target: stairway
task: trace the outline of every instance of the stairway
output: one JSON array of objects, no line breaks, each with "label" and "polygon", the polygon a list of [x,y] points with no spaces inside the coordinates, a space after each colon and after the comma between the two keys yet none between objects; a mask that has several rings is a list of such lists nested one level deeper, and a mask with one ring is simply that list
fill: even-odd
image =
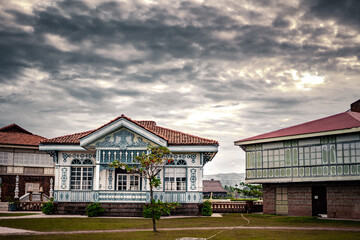
[{"label": "stairway", "polygon": [[0,211],[8,211],[8,202],[0,202]]}]

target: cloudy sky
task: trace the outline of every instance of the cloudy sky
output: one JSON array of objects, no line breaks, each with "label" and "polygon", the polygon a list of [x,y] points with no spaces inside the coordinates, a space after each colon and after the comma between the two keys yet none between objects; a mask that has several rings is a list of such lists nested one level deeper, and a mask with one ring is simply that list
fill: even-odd
[{"label": "cloudy sky", "polygon": [[0,127],[14,122],[30,131],[48,138],[93,129],[122,114],[136,120],[155,120],[158,125],[217,140],[220,144],[219,152],[213,161],[205,166],[205,174],[233,172],[244,172],[244,153],[233,141],[348,110],[349,104],[360,98],[360,0],[263,1],[241,0],[187,1],[118,1],[88,0],[84,1],[0,0]]}]

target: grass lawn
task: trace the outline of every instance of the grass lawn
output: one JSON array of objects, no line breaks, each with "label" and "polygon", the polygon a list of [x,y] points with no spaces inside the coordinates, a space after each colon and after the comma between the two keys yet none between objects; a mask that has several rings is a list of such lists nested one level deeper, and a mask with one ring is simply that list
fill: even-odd
[{"label": "grass lawn", "polygon": [[21,216],[34,215],[41,214],[39,213],[0,213],[0,217],[10,217]]},{"label": "grass lawn", "polygon": [[[4,219],[0,220],[0,226],[24,229],[38,231],[64,231],[87,230],[102,230],[125,229],[129,229],[152,228],[152,224],[150,219],[128,219],[106,218],[40,218],[36,219]],[[301,227],[356,227],[360,228],[360,222],[354,221],[324,220],[311,217],[295,217],[255,214],[244,214],[245,217],[250,220],[250,224],[247,226],[278,226]],[[241,214],[226,214],[221,218],[212,218],[208,217],[192,218],[162,219],[157,222],[157,228],[163,228],[206,227],[239,226],[247,225],[247,221],[242,218]]]},{"label": "grass lawn", "polygon": [[[360,239],[360,233],[356,232],[325,231],[302,231],[294,230],[290,231],[280,230],[227,230],[210,239],[215,240],[237,239],[246,240],[268,240],[272,239],[287,240],[301,240],[305,239],[310,240],[328,240],[349,239],[353,240]],[[149,232],[114,233],[84,234],[58,235],[43,235],[39,236],[35,235],[11,236],[0,236],[0,240],[4,239],[18,239],[29,240],[34,239],[39,240],[50,239],[55,240],[74,239],[100,239],[104,240],[109,239],[147,239],[151,240],[168,239],[174,239],[182,237],[197,237],[208,238],[220,231],[216,230],[192,230],[190,231],[161,231],[157,233]]]}]

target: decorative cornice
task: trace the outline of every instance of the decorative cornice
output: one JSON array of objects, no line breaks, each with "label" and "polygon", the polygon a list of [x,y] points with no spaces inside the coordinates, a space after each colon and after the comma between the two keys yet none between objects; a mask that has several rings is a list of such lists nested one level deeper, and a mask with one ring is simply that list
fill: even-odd
[{"label": "decorative cornice", "polygon": [[128,128],[129,130],[133,131],[147,139],[161,146],[167,146],[167,142],[163,139],[156,135],[148,131],[129,121],[123,118],[120,118],[120,119],[84,137],[80,139],[80,146],[86,146],[93,142],[110,133],[122,127]]}]

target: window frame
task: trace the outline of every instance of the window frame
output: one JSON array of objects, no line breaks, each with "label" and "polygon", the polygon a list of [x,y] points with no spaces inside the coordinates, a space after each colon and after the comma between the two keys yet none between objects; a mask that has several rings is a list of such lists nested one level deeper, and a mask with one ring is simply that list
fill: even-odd
[{"label": "window frame", "polygon": [[[92,160],[88,159],[81,160],[77,159],[73,159],[71,162],[70,175],[70,189],[71,191],[75,190],[80,191],[89,191],[93,190],[94,174],[94,169]],[[81,179],[76,179],[79,178]]]},{"label": "window frame", "polygon": [[[166,167],[164,173],[164,191],[177,191],[175,192],[187,191],[187,168],[185,167]],[[166,175],[170,172],[170,168],[173,173],[173,175],[168,176]],[[176,171],[183,170],[184,170],[184,173],[178,172]]]},{"label": "window frame", "polygon": [[[116,185],[117,183],[116,190],[119,191],[141,191],[141,179],[142,179],[140,174],[134,174],[118,173],[116,176]],[[119,183],[119,177],[124,178],[125,176],[125,180],[123,179],[122,178],[122,182],[126,181],[126,184],[125,189],[122,188],[124,187],[122,183],[121,185]],[[132,181],[137,182],[137,189],[131,189],[132,183]],[[137,178],[137,180],[135,179],[136,180],[131,179],[132,177]],[[121,188],[123,189],[119,189],[119,186],[121,186]]]}]

